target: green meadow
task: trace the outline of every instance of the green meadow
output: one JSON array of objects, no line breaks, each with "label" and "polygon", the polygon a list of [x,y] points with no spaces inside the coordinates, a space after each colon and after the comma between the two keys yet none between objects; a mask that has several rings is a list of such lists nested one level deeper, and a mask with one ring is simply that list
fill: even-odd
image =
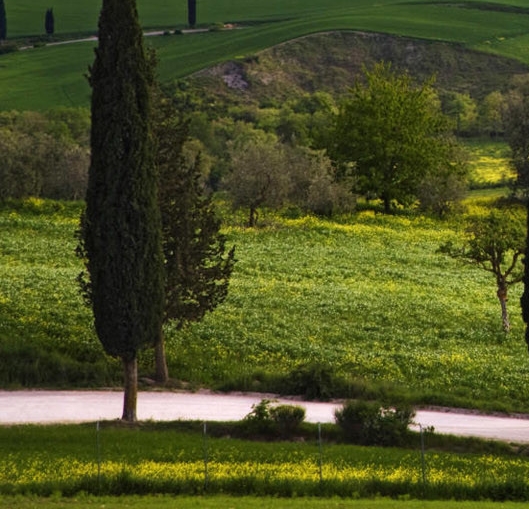
[{"label": "green meadow", "polygon": [[[415,214],[385,216],[368,209],[335,221],[306,217],[293,217],[289,209],[281,214],[266,214],[259,229],[243,228],[242,219],[226,212],[225,232],[230,246],[235,244],[237,261],[227,301],[202,321],[181,331],[167,327],[167,350],[171,376],[194,388],[203,385],[216,388],[273,391],[283,391],[298,370],[317,365],[332,371],[338,385],[330,388],[342,395],[508,410],[529,411],[526,383],[529,367],[519,306],[521,285],[512,289],[509,303],[513,330],[508,334],[503,333],[494,279],[487,272],[437,253],[438,246],[447,241],[461,239],[463,226],[458,219],[443,221]],[[0,382],[5,386],[97,386],[119,383],[119,367],[104,355],[92,329],[90,313],[81,300],[75,279],[82,267],[75,256],[75,233],[82,204],[33,200],[4,204],[0,210],[1,237],[0,242]],[[147,351],[141,355],[141,373],[147,377],[152,371],[152,353]],[[466,205],[472,212],[481,211],[488,200],[470,199]]]},{"label": "green meadow", "polygon": [[[470,48],[494,53],[529,63],[529,13],[523,2],[513,0],[493,3],[470,1],[462,5],[446,2],[417,1],[404,3],[393,0],[377,3],[365,0],[316,0],[288,2],[266,2],[254,1],[218,2],[212,0],[199,3],[198,24],[206,27],[230,22],[239,24],[241,29],[196,34],[149,37],[149,44],[157,49],[160,62],[159,73],[162,82],[179,79],[199,70],[228,59],[243,58],[269,47],[304,35],[331,30],[354,30],[380,32],[423,39],[454,42]],[[88,106],[89,90],[84,76],[93,58],[92,51],[94,43],[80,42],[63,46],[40,47],[0,56],[2,87],[0,91],[0,109],[47,109],[57,106]],[[56,36],[60,39],[92,35],[96,32],[99,3],[87,0],[74,4],[62,1],[53,5],[56,21]],[[44,13],[49,4],[40,0],[36,2],[7,0],[8,38],[27,38],[42,36]],[[172,30],[186,28],[186,2],[182,0],[173,3],[138,1],[140,20],[146,30]]]}]

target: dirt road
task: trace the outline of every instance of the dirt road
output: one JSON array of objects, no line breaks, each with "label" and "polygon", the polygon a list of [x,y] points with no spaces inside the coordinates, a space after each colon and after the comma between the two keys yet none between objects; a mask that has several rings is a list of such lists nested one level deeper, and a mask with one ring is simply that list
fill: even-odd
[{"label": "dirt road", "polygon": [[[85,422],[118,419],[121,414],[123,394],[119,391],[0,391],[0,425],[29,423]],[[160,392],[151,391],[138,393],[138,419],[168,420],[189,419],[204,421],[227,420],[239,420],[250,412],[253,406],[266,396],[262,394],[216,394],[209,392],[186,393],[182,392]],[[459,412],[419,410],[415,418],[415,428],[433,426],[438,433],[472,436],[522,443],[529,443],[529,419],[479,415]],[[306,410],[306,421],[317,423],[333,422],[335,409],[341,405],[337,403],[307,402],[279,399],[285,403],[302,405]]]}]

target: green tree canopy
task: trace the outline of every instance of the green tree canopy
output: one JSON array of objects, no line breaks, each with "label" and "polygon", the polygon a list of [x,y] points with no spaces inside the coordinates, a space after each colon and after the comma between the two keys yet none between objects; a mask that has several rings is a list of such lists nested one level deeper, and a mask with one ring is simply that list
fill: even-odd
[{"label": "green tree canopy", "polygon": [[521,281],[523,276],[523,267],[521,261],[521,257],[525,251],[526,242],[525,235],[525,216],[517,210],[493,210],[487,216],[470,218],[465,232],[466,236],[463,245],[457,247],[450,243],[441,246],[440,251],[448,254],[452,257],[475,265],[493,274],[496,280],[497,294],[502,309],[502,322],[504,330],[508,332],[510,328],[510,323],[507,309],[508,291],[509,287]]},{"label": "green tree canopy", "polygon": [[244,207],[249,208],[248,224],[251,228],[256,225],[258,218],[258,208],[263,207],[273,207],[281,205],[286,199],[290,191],[290,178],[286,170],[286,162],[285,149],[275,136],[261,131],[255,131],[240,137],[230,147],[231,172],[226,176],[224,183],[230,194],[235,208]]},{"label": "green tree canopy", "polygon": [[505,98],[504,112],[505,132],[511,151],[511,163],[517,172],[516,190],[522,194],[526,199],[529,195],[529,75],[519,77],[515,80],[513,88],[508,92]]},{"label": "green tree canopy", "polygon": [[451,165],[453,144],[447,143],[450,127],[446,117],[441,113],[440,105],[431,80],[421,85],[415,85],[409,74],[396,74],[388,63],[378,63],[372,71],[365,70],[365,82],[358,81],[353,87],[337,113],[328,148],[329,153],[344,173],[348,172],[354,177],[354,190],[368,197],[382,199],[386,213],[391,211],[393,204],[409,205],[416,200],[418,187],[423,178]]}]

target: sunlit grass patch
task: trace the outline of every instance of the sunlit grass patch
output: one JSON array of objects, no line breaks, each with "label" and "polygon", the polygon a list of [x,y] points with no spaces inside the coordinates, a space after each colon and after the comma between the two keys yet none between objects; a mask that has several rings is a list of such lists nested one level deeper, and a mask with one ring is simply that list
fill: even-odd
[{"label": "sunlit grass patch", "polygon": [[512,455],[497,456],[489,454],[459,454],[427,450],[422,462],[419,450],[369,447],[327,443],[308,442],[250,442],[227,438],[208,438],[206,442],[200,432],[201,424],[196,422],[196,431],[183,433],[169,427],[164,430],[144,429],[113,429],[112,425],[104,424],[99,431],[100,447],[94,447],[95,431],[86,426],[0,428],[0,441],[5,452],[0,459],[0,495],[15,495],[19,494],[45,496],[90,494],[107,495],[155,494],[204,495],[222,494],[291,497],[377,497],[473,500],[529,500],[529,461],[524,457]]},{"label": "sunlit grass patch", "polygon": [[504,186],[515,179],[516,174],[509,161],[510,153],[508,145],[504,142],[497,142],[480,140],[473,142],[467,141],[465,144],[470,152],[471,181],[473,185],[478,187],[491,186]]}]

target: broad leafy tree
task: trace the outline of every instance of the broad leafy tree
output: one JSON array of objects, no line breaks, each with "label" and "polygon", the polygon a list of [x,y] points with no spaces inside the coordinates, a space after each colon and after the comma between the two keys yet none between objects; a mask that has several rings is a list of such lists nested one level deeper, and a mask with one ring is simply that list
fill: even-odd
[{"label": "broad leafy tree", "polygon": [[[225,237],[220,231],[221,223],[218,218],[210,195],[205,193],[199,155],[189,162],[185,158],[183,149],[187,136],[187,123],[181,120],[174,106],[167,100],[158,95],[154,132],[157,143],[156,161],[159,172],[159,199],[162,223],[162,240],[165,263],[165,292],[166,296],[164,322],[172,321],[180,330],[186,323],[200,321],[208,311],[212,311],[225,300],[234,263],[234,248],[227,250]],[[156,381],[165,382],[168,378],[168,371],[166,363],[163,330],[155,345]]]},{"label": "broad leafy tree", "polygon": [[5,0],[0,0],[0,41],[4,41],[7,37],[7,22],[5,4]]},{"label": "broad leafy tree", "polygon": [[[30,196],[58,199],[81,199],[86,194],[86,183],[89,163],[88,136],[89,129],[85,123],[85,119],[89,119],[87,112],[77,114],[76,110],[65,109],[46,113],[9,111],[0,113],[0,195],[0,199],[11,198],[22,198]],[[73,125],[77,120],[83,118],[83,124]]]},{"label": "broad leafy tree", "polygon": [[81,225],[79,252],[85,257],[88,280],[85,289],[92,306],[97,334],[106,352],[122,360],[124,371],[124,398],[123,419],[129,421],[136,420],[137,386],[137,354],[140,349],[153,345],[161,327],[164,303],[164,280],[160,217],[151,133],[150,90],[152,83],[152,66],[145,54],[142,34],[134,0],[103,0],[99,23],[99,40],[89,78],[92,90],[91,107],[91,160],[85,210]]},{"label": "broad leafy tree", "polygon": [[235,208],[247,208],[249,212],[248,217],[248,226],[253,227],[257,224],[260,207],[276,207],[284,203],[289,194],[291,185],[291,179],[287,171],[287,159],[283,145],[277,141],[275,136],[261,132],[255,131],[254,136],[245,137],[238,140],[230,146],[230,154],[231,170],[225,179],[224,184],[230,193]]},{"label": "broad leafy tree", "polygon": [[504,120],[505,134],[511,150],[511,163],[516,171],[517,177],[515,185],[516,191],[526,199],[529,194],[529,76],[518,77],[513,87],[505,97],[504,110]]},{"label": "broad leafy tree", "polygon": [[453,142],[447,143],[449,132],[449,123],[441,112],[439,102],[430,81],[416,86],[409,75],[395,73],[389,64],[379,63],[370,71],[365,69],[365,81],[358,81],[353,87],[337,113],[328,148],[329,154],[342,169],[342,173],[350,173],[354,179],[355,190],[368,197],[381,199],[386,213],[390,212],[394,204],[408,206],[416,200],[418,186],[426,175],[432,175],[438,170],[449,167],[452,161]]},{"label": "broad leafy tree", "polygon": [[493,274],[496,282],[497,296],[500,303],[503,329],[507,333],[510,329],[509,315],[507,310],[508,290],[512,285],[522,281],[523,276],[523,267],[520,259],[525,251],[526,240],[525,235],[525,221],[523,215],[514,211],[491,211],[488,216],[470,219],[466,232],[466,238],[462,246],[457,247],[450,243],[443,245],[439,250],[453,257],[475,265]]},{"label": "broad leafy tree", "polygon": [[55,34],[54,33],[55,27],[55,23],[54,18],[53,9],[50,8],[46,10],[45,19],[45,30],[46,34],[51,35]]},{"label": "broad leafy tree", "polygon": [[188,6],[188,25],[193,28],[196,24],[196,0],[188,0],[187,4]]}]

